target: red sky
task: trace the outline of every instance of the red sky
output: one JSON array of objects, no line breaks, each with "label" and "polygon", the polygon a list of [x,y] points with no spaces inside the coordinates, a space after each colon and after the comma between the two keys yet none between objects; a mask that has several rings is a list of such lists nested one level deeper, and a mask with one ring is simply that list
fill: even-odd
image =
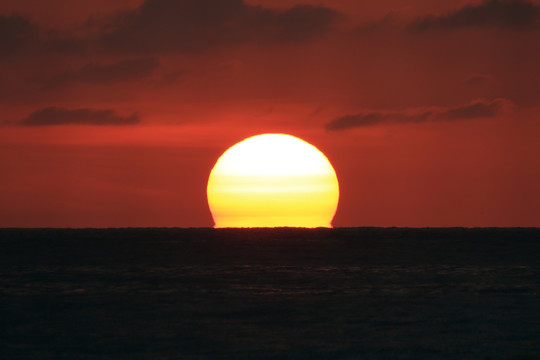
[{"label": "red sky", "polygon": [[540,226],[540,1],[510,0],[471,1],[391,0],[364,2],[353,0],[145,0],[72,1],[4,0],[0,6],[0,227],[34,227],[213,226],[206,200],[206,182],[212,166],[223,151],[243,138],[265,132],[289,133],[309,141],[323,151],[334,165],[341,185],[341,198],[333,226]]}]

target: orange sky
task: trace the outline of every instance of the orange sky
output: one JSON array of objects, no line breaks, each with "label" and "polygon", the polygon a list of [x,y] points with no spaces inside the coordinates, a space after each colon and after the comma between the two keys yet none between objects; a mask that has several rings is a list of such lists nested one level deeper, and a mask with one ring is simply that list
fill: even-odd
[{"label": "orange sky", "polygon": [[220,153],[243,138],[265,132],[289,133],[309,141],[326,154],[334,166],[340,182],[341,199],[333,226],[540,226],[540,141],[540,2],[520,0],[463,1],[387,0],[370,3],[354,1],[175,0],[53,1],[18,0],[0,3],[0,71],[0,227],[213,226],[206,199],[206,180]]}]

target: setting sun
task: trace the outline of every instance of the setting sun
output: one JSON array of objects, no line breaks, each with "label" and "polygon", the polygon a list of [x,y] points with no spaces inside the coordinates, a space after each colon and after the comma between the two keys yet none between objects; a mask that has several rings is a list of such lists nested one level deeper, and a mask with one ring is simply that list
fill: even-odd
[{"label": "setting sun", "polygon": [[336,211],[339,197],[339,187],[336,174],[332,166],[324,154],[312,145],[296,137],[283,134],[264,134],[248,138],[231,147],[219,158],[211,172],[207,189],[208,201],[216,227],[220,228],[225,227],[329,227]]}]

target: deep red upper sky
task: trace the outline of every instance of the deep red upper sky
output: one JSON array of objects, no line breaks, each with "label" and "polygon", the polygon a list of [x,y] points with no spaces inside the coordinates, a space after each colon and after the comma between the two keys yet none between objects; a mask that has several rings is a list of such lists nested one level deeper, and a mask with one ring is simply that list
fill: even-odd
[{"label": "deep red upper sky", "polygon": [[0,7],[0,227],[30,227],[213,226],[206,200],[206,182],[213,164],[226,148],[248,136],[266,132],[289,133],[309,141],[327,154],[338,175],[342,194],[334,226],[540,226],[540,1],[510,0],[473,1],[389,0],[362,2],[355,0],[115,0],[89,2],[81,0],[4,0]]}]

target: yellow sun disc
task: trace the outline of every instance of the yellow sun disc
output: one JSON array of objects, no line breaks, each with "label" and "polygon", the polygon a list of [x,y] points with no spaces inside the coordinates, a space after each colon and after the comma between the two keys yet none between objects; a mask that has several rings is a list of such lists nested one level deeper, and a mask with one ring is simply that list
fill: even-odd
[{"label": "yellow sun disc", "polygon": [[207,192],[209,206],[217,228],[230,227],[329,227],[336,211],[339,197],[339,187],[336,173],[325,155],[314,146],[296,137],[283,134],[263,134],[248,138],[229,148],[218,160],[212,170],[208,181]]}]

